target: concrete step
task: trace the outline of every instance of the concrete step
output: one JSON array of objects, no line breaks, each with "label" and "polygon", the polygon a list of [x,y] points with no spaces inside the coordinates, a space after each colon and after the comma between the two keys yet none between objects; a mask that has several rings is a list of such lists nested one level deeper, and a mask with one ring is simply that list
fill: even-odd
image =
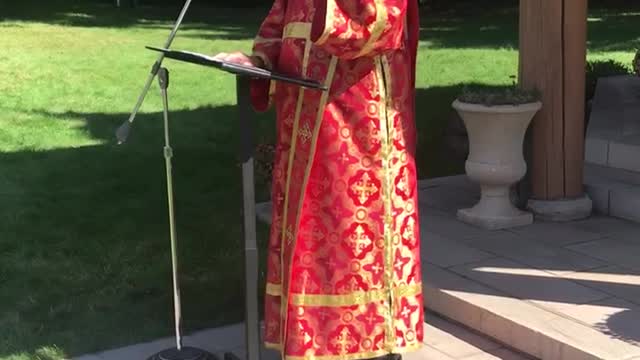
[{"label": "concrete step", "polygon": [[430,309],[479,332],[499,342],[537,358],[547,360],[617,360],[640,359],[640,348],[626,342],[612,338],[586,324],[581,323],[560,313],[537,305],[530,301],[524,300],[484,284],[431,264],[427,262],[423,267],[425,282],[424,296]]},{"label": "concrete step", "polygon": [[[636,222],[640,222],[640,172],[636,172],[599,165],[591,164],[586,164],[585,169],[584,182],[586,191],[590,196],[593,201],[594,210],[601,214],[620,218]],[[640,150],[637,157],[640,161]]]}]

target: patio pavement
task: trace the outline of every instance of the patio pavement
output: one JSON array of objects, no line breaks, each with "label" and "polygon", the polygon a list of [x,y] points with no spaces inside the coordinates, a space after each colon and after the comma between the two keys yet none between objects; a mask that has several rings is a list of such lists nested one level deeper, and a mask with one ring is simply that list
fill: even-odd
[{"label": "patio pavement", "polygon": [[[497,360],[501,359],[512,360],[524,360],[531,359],[512,351],[488,339],[440,317],[428,313],[425,334],[429,335],[425,342],[425,346],[421,350],[404,356],[404,360]],[[245,354],[244,345],[244,327],[241,323],[233,326],[224,327],[197,332],[186,337],[183,342],[185,346],[195,346],[206,350],[218,356],[222,360],[224,352],[232,352],[242,358]],[[150,342],[78,357],[72,360],[144,360],[151,355],[168,347],[175,346],[174,341],[171,337]],[[277,360],[281,358],[278,353],[270,350],[264,350],[260,360]]]}]

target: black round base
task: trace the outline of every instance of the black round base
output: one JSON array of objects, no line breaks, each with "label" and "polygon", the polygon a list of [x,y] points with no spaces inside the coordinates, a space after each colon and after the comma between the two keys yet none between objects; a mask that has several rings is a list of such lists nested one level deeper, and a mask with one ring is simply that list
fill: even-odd
[{"label": "black round base", "polygon": [[146,360],[218,360],[216,356],[206,351],[197,348],[191,347],[182,347],[181,351],[176,348],[172,348],[164,350],[158,353],[151,356]]}]

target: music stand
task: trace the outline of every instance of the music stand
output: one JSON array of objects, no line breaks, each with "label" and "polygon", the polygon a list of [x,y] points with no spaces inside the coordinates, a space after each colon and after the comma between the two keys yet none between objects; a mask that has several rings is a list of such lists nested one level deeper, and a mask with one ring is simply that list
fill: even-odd
[{"label": "music stand", "polygon": [[[250,78],[266,79],[290,83],[309,89],[327,91],[327,86],[311,80],[292,77],[263,69],[224,62],[202,54],[192,52],[172,50],[152,47],[146,47],[151,50],[161,52],[164,57],[176,60],[215,68],[236,75],[236,86],[239,127],[241,132],[240,153],[242,164],[243,212],[245,249],[245,302],[246,355],[248,360],[258,360],[260,356],[260,346],[258,300],[258,282],[259,278],[258,261],[258,253],[256,237],[255,185],[254,178],[254,150],[252,142],[252,125],[249,94],[249,82]],[[177,348],[167,349],[149,359],[183,360],[175,357],[181,347],[179,293],[177,282],[177,258],[175,254],[175,242],[172,240],[174,279],[174,293],[176,300],[176,330]],[[165,135],[166,139],[165,154],[167,165],[168,186],[170,186],[170,165],[171,150],[168,144],[168,135],[167,131],[168,115],[166,95],[166,89],[168,85],[168,71],[163,68],[159,72],[159,77],[165,111]],[[131,123],[127,121],[117,130],[118,140],[125,141]],[[195,348],[189,347],[184,349],[193,352],[201,351],[203,352],[192,359],[211,359],[210,354]],[[169,187],[169,194],[171,222],[173,225],[172,191]],[[231,353],[227,353],[224,360],[241,360]],[[171,358],[160,356],[163,354],[171,354]],[[175,237],[175,230],[172,230],[172,239]]]}]

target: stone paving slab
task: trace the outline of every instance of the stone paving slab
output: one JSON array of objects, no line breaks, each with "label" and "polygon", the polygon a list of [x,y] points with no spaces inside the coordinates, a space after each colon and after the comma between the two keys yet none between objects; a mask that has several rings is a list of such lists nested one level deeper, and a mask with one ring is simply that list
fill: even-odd
[{"label": "stone paving slab", "polygon": [[445,268],[484,260],[496,257],[495,255],[482,251],[458,242],[453,242],[437,234],[423,234],[422,238],[421,251],[425,254],[424,258],[428,261]]},{"label": "stone paving slab", "polygon": [[[561,247],[548,244],[536,240],[530,239],[516,233],[505,231],[496,231],[489,234],[484,234],[476,238],[471,239],[464,243],[480,250],[498,255],[504,258],[513,260],[532,267],[558,273],[576,271],[588,270],[607,265],[604,261],[596,259],[590,256]],[[429,235],[422,241],[429,242]],[[449,241],[456,241],[449,237]]]},{"label": "stone paving slab", "polygon": [[615,265],[637,270],[640,270],[640,232],[637,235],[628,237],[624,236],[619,237],[615,236],[580,244],[570,246],[569,249],[587,255],[605,262],[610,265]]},{"label": "stone paving slab", "polygon": [[[457,324],[431,314],[427,314],[427,321],[425,325],[425,334],[426,338],[424,347],[416,352],[404,355],[404,360],[487,360],[500,359],[523,360],[530,359],[467,329]],[[244,328],[241,323],[233,326],[206,330],[184,337],[184,346],[195,346],[211,352],[222,360],[225,352],[230,352],[243,359],[247,355],[244,346]],[[172,337],[160,340],[73,358],[73,360],[145,360],[152,354],[174,345]],[[261,360],[280,360],[280,354],[272,350],[262,349]]]},{"label": "stone paving slab", "polygon": [[629,234],[629,235],[638,234],[640,231],[640,224],[628,220],[605,216],[594,216],[587,219],[565,224],[567,227],[576,228],[589,232],[599,234],[606,237]]},{"label": "stone paving slab", "polygon": [[573,281],[584,286],[595,288],[612,296],[640,305],[640,271],[616,266],[606,266],[608,267],[600,268],[585,272],[579,272],[563,274],[562,277]]},{"label": "stone paving slab", "polygon": [[552,246],[566,246],[600,239],[606,236],[601,233],[582,229],[578,226],[571,226],[570,224],[562,223],[537,222],[532,225],[520,228],[515,228],[507,230],[525,238],[539,243],[543,243]]}]

